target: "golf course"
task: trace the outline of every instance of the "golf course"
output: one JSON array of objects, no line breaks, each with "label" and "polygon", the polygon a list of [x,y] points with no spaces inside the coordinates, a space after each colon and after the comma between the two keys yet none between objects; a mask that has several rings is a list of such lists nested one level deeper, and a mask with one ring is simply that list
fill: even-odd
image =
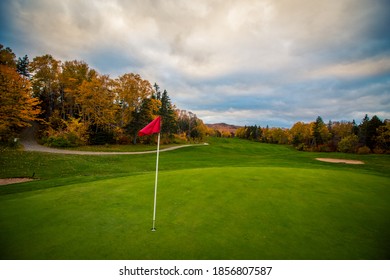
[{"label": "golf course", "polygon": [[[119,260],[123,259],[136,260],[228,260],[232,259],[307,260],[374,260],[390,258],[390,155],[359,155],[355,154],[300,152],[290,146],[259,143],[239,139],[209,138],[206,145],[195,145],[160,153],[156,222],[156,232],[151,231],[152,223],[156,154],[78,155],[28,151],[6,148],[0,152],[0,178],[32,178],[30,182],[0,185],[0,259],[77,260]],[[319,161],[315,158],[331,158],[363,161],[363,165]],[[118,151],[118,147],[102,146],[100,151]],[[129,145],[124,148],[127,152],[142,147]]]}]

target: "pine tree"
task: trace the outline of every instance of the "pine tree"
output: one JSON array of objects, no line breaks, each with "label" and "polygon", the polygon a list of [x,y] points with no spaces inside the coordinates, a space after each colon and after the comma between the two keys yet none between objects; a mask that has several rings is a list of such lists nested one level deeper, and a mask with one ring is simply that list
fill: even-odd
[{"label": "pine tree", "polygon": [[312,133],[313,138],[313,142],[314,146],[316,146],[324,144],[325,139],[324,139],[322,131],[323,131],[324,127],[326,128],[326,126],[321,117],[319,115],[313,125],[313,135]]},{"label": "pine tree", "polygon": [[19,57],[16,67],[17,67],[17,72],[23,76],[27,78],[30,78],[30,73],[28,68],[29,66],[29,60],[27,55],[26,55],[22,58]]},{"label": "pine tree", "polygon": [[352,122],[352,132],[354,135],[358,135],[359,133],[359,128],[354,119]]},{"label": "pine tree", "polygon": [[358,134],[359,138],[359,142],[362,146],[366,146],[367,145],[368,133],[369,118],[367,114],[366,114],[358,128],[359,128],[359,132]]},{"label": "pine tree", "polygon": [[376,145],[376,139],[378,135],[377,130],[377,129],[384,124],[382,122],[375,114],[368,123],[367,130],[367,135],[366,144],[370,149],[374,149]]},{"label": "pine tree", "polygon": [[152,97],[153,98],[144,98],[140,107],[132,112],[132,117],[130,122],[127,127],[127,132],[128,130],[129,134],[133,136],[133,144],[136,144],[137,140],[137,135],[140,129],[141,129],[155,118],[156,113],[155,110],[155,104],[153,104],[157,101],[156,99]]},{"label": "pine tree", "polygon": [[155,88],[156,98],[157,100],[161,100],[161,93],[159,89],[161,88],[156,84],[158,83],[156,83],[152,86]]},{"label": "pine tree", "polygon": [[175,133],[177,132],[177,117],[174,109],[167,92],[165,89],[161,97],[161,106],[159,112],[159,114],[162,118],[162,125],[161,132],[167,136],[170,137]]}]

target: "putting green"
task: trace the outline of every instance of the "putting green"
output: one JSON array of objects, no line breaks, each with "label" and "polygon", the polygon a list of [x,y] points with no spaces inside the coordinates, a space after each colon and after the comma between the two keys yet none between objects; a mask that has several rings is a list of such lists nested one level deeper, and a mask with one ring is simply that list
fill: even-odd
[{"label": "putting green", "polygon": [[178,170],[160,172],[157,208],[157,232],[151,232],[154,184],[154,173],[116,178],[6,195],[0,197],[0,243],[2,259],[388,259],[390,243],[390,207],[388,201],[390,194],[389,178],[345,170],[278,167],[236,167],[214,168]]}]

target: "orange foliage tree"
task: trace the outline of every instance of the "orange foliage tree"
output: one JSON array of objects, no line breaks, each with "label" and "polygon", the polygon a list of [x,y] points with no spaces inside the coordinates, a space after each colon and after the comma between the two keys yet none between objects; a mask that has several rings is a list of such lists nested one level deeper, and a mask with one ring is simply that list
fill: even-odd
[{"label": "orange foliage tree", "polygon": [[29,126],[31,121],[38,120],[38,116],[41,112],[38,99],[31,96],[31,86],[28,80],[17,73],[16,68],[10,67],[6,65],[0,65],[0,141],[4,142],[9,140],[13,137],[15,132],[22,127]]}]

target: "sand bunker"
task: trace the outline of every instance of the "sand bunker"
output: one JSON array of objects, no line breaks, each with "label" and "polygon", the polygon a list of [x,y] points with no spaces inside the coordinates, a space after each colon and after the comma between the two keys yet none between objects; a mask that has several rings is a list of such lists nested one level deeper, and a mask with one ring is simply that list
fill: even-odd
[{"label": "sand bunker", "polygon": [[19,183],[26,182],[34,180],[35,179],[27,178],[6,178],[4,179],[0,179],[0,185],[5,185]]},{"label": "sand bunker", "polygon": [[355,160],[338,159],[332,158],[316,158],[316,160],[327,162],[333,163],[337,163],[354,164],[364,164],[364,162],[363,161]]}]

